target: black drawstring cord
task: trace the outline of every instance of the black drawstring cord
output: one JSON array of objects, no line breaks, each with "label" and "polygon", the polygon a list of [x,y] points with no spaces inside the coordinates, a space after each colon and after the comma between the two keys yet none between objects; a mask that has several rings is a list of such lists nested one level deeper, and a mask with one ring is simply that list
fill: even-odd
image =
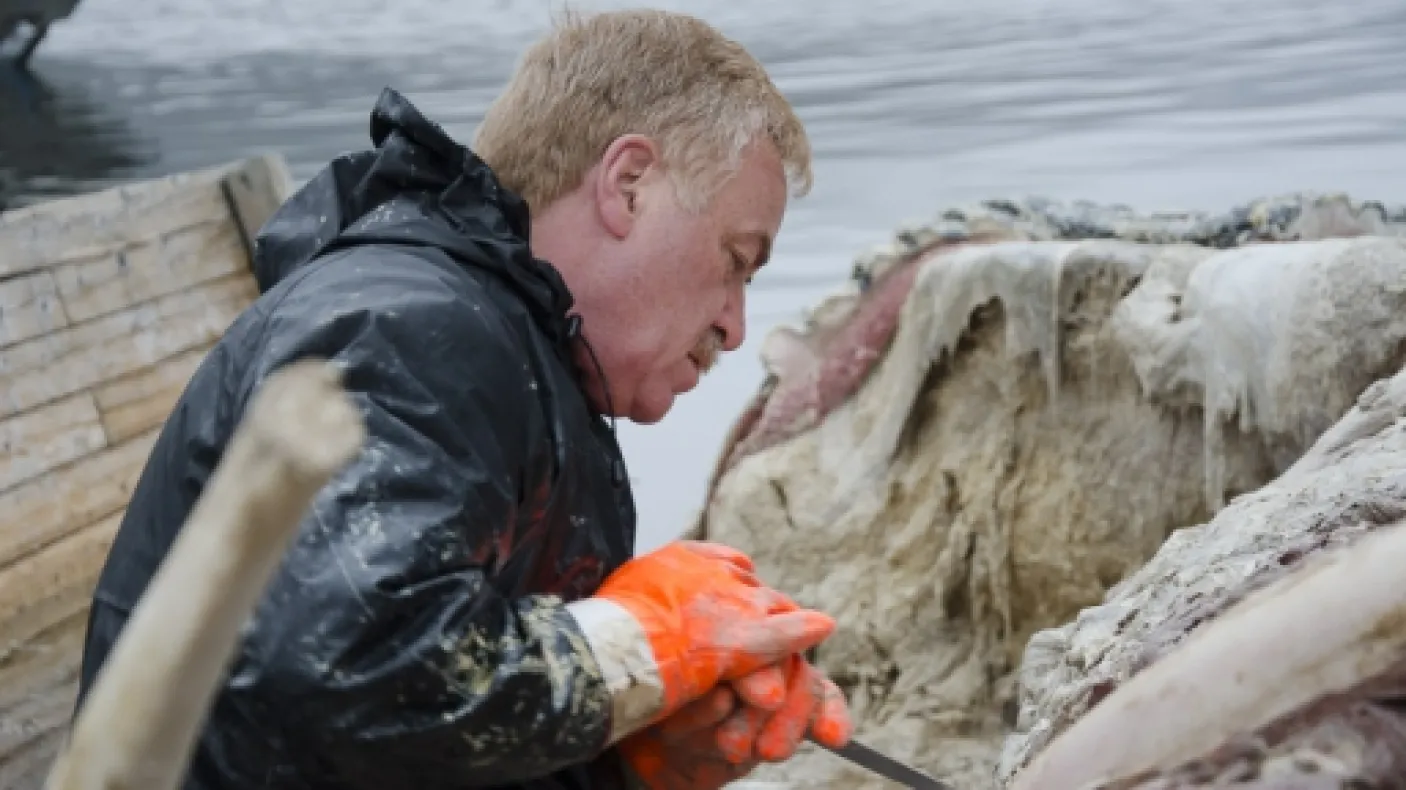
[{"label": "black drawstring cord", "polygon": [[[585,348],[596,370],[605,399],[606,413],[609,420],[611,432],[618,445],[618,438],[616,428],[616,418],[610,391],[610,387],[602,366],[592,346],[582,333],[583,320],[579,314],[568,315],[566,334],[568,341],[579,339]],[[618,486],[624,482],[627,473],[622,463],[617,457],[611,465],[612,484]]]}]

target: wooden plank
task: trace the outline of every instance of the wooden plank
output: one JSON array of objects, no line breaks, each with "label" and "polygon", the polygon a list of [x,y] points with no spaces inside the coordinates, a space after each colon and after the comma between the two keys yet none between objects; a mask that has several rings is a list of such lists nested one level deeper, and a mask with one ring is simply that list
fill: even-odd
[{"label": "wooden plank", "polygon": [[0,347],[8,346],[55,330],[69,325],[69,319],[58,296],[55,280],[50,272],[39,272],[0,282]]},{"label": "wooden plank", "polygon": [[160,298],[129,309],[0,350],[0,419],[141,370],[164,359],[215,342],[239,313],[257,297],[257,288],[250,274],[240,273]]},{"label": "wooden plank", "polygon": [[284,160],[277,156],[264,156],[252,160],[226,177],[222,183],[232,212],[242,233],[248,258],[252,259],[254,242],[258,232],[293,191],[291,175]]},{"label": "wooden plank", "polygon": [[[50,628],[34,636],[27,649],[14,651],[0,665],[0,721],[4,721],[6,712],[19,706],[36,693],[63,687],[75,679],[79,664],[78,660],[85,637],[88,605],[81,610],[58,621]],[[4,756],[4,748],[0,745],[0,757]]]},{"label": "wooden plank", "polygon": [[65,736],[74,701],[91,593],[122,515],[120,512],[0,572],[0,787],[16,790],[39,790]]},{"label": "wooden plank", "polygon": [[223,191],[217,182],[189,188],[184,211],[190,214],[190,222],[173,226],[92,257],[84,257],[52,268],[59,296],[70,320],[76,323],[130,308],[143,302],[230,274],[248,271],[248,261],[243,240],[231,215]]},{"label": "wooden plank", "polygon": [[91,394],[80,393],[32,411],[0,421],[0,492],[6,491],[62,465],[106,447],[107,442],[95,401]]},{"label": "wooden plank", "polygon": [[208,348],[258,293],[248,268],[253,236],[293,189],[283,159],[273,155],[0,213],[0,788],[39,790],[63,739],[72,707],[91,591],[161,423]]},{"label": "wooden plank", "polygon": [[[10,755],[0,756],[0,786],[8,790],[43,790],[51,767],[57,758],[67,734],[67,721],[63,720],[64,726],[48,730],[38,730],[31,738],[18,743]],[[67,707],[58,710],[67,717]],[[39,727],[43,724],[31,724],[30,727]],[[53,714],[49,713],[49,721]]]},{"label": "wooden plank", "polygon": [[142,435],[82,458],[67,466],[35,478],[0,495],[0,570],[55,542],[123,509],[130,498],[158,434],[154,429]]},{"label": "wooden plank", "polygon": [[118,443],[161,425],[170,413],[190,378],[208,352],[210,345],[203,345],[138,372],[100,386],[94,393],[107,438],[110,443]]},{"label": "wooden plank", "polygon": [[0,215],[0,280],[72,261],[101,258],[133,244],[159,237],[173,228],[191,226],[208,218],[208,205],[190,199],[191,195],[220,184],[225,178],[246,168],[277,167],[261,164],[262,158],[115,187],[90,194],[39,203]]},{"label": "wooden plank", "polygon": [[51,545],[24,560],[0,571],[0,663],[11,661],[22,653],[35,650],[35,639],[59,623],[86,609],[107,554],[121,520],[122,512],[118,512]]},{"label": "wooden plank", "polygon": [[39,790],[66,733],[76,696],[87,617],[87,606],[61,621],[54,627],[35,637],[27,650],[17,652],[0,665],[0,786],[9,790]]},{"label": "wooden plank", "polygon": [[[86,604],[82,609],[58,621],[50,628],[34,636],[25,650],[14,651],[0,665],[0,722],[18,720],[16,712],[39,696],[57,690],[61,693],[72,686],[77,677],[86,629],[88,608]],[[0,762],[9,754],[13,733],[0,732]]]},{"label": "wooden plank", "polygon": [[174,226],[189,225],[204,219],[203,206],[190,204],[188,197],[192,189],[206,189],[219,177],[205,170],[111,188],[90,194],[39,203],[0,215],[0,279],[73,260],[100,257],[140,240],[156,236]]}]

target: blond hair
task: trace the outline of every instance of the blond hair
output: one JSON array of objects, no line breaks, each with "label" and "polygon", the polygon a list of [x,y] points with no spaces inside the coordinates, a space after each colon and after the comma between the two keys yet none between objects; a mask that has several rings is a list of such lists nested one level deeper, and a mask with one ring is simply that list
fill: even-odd
[{"label": "blond hair", "polygon": [[681,203],[689,210],[700,211],[734,171],[749,142],[768,138],[779,153],[792,195],[803,196],[811,187],[810,146],[804,127],[760,63],[741,46],[695,16],[656,10],[631,10],[583,16],[570,11],[558,18],[551,33],[528,49],[504,92],[493,102],[477,132],[474,147],[503,183],[539,210],[578,186],[612,141],[624,134],[641,133],[655,140]]}]

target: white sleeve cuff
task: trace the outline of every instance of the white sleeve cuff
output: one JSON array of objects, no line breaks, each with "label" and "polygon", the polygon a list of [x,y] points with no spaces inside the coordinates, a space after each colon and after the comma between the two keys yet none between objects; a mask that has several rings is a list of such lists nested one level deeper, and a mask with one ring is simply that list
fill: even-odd
[{"label": "white sleeve cuff", "polygon": [[648,725],[663,707],[664,697],[663,681],[647,636],[638,621],[624,608],[604,598],[588,598],[566,604],[566,608],[579,625],[600,668],[612,698],[612,723],[609,744],[613,745],[621,739]]}]

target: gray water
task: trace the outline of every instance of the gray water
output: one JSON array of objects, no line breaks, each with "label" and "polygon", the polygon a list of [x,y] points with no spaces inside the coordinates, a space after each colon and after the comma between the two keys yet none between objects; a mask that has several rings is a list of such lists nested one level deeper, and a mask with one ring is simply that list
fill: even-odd
[{"label": "gray water", "polygon": [[[1140,209],[1220,209],[1260,195],[1297,190],[1344,190],[1360,198],[1406,201],[1406,3],[1401,0],[1095,0],[972,2],[949,0],[679,0],[651,4],[699,14],[745,44],[765,62],[809,126],[816,153],[817,188],[789,212],[773,263],[753,287],[748,343],[657,426],[620,425],[640,504],[642,549],[674,536],[696,510],[722,434],[761,380],[756,348],[769,326],[793,319],[843,278],[855,253],[886,239],[896,223],[929,216],[953,201],[1028,195],[1127,203]],[[538,0],[85,0],[74,17],[54,30],[33,65],[40,85],[0,76],[0,201],[18,204],[131,179],[206,166],[270,148],[283,153],[300,179],[338,152],[367,145],[367,115],[381,87],[394,86],[465,142],[523,46],[545,28],[552,4]],[[598,0],[575,3],[584,9],[626,5]]]}]

